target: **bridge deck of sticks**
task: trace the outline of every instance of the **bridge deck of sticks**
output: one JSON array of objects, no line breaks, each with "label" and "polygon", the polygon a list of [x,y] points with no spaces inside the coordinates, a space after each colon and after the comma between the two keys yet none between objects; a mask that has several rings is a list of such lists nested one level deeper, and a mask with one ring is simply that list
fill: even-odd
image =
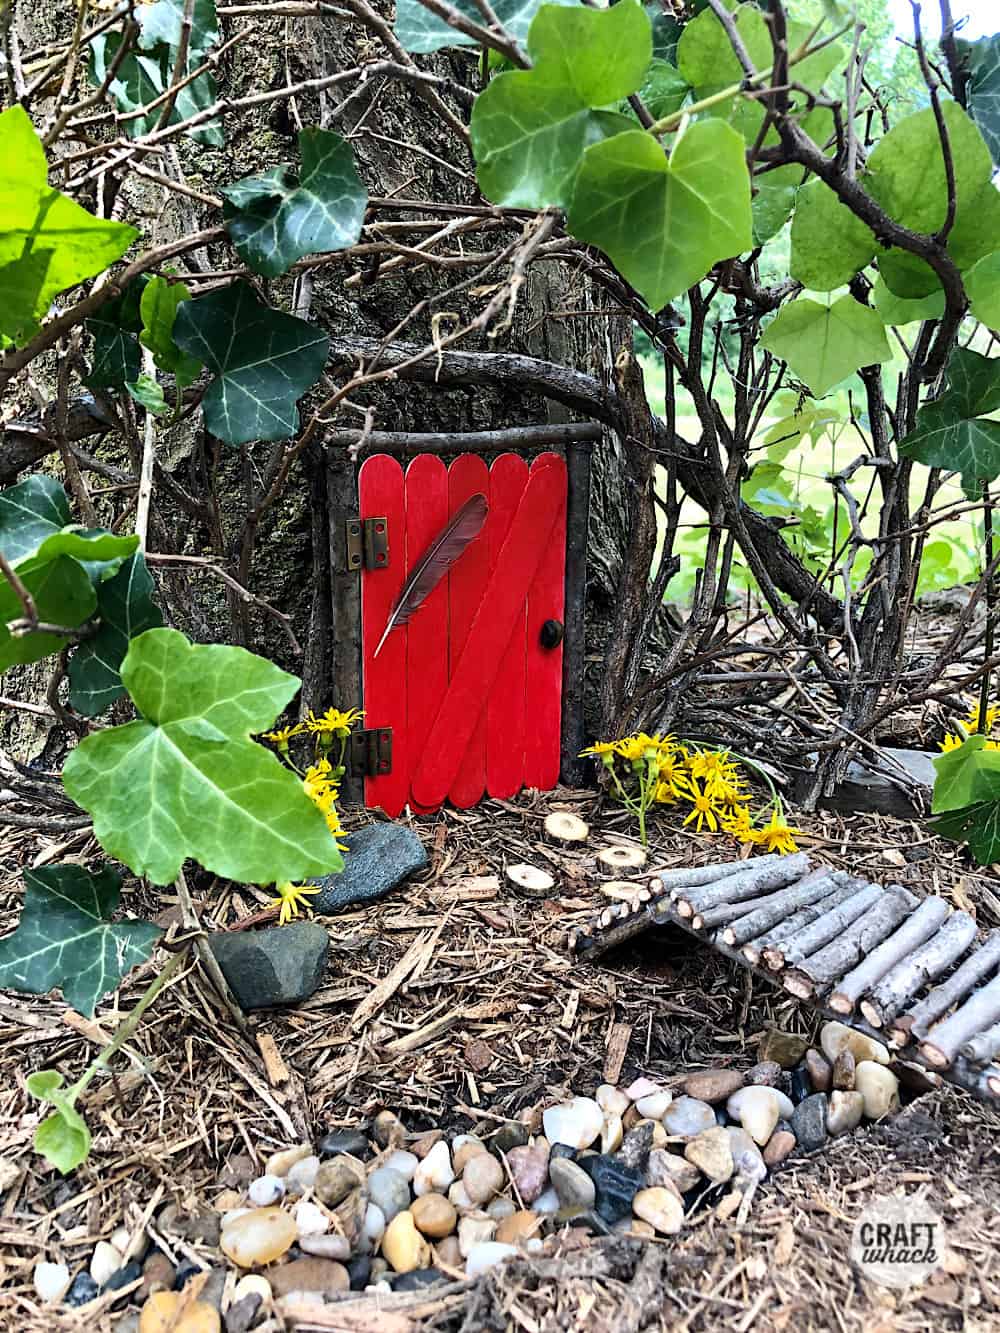
[{"label": "bridge deck of sticks", "polygon": [[628,897],[608,905],[594,922],[571,933],[568,948],[581,960],[588,960],[654,926],[680,926],[726,957],[781,986],[797,999],[884,1042],[901,1059],[986,1099],[1000,1102],[1000,928],[981,939],[974,917],[933,895],[920,900],[900,885],[881,886],[839,870],[811,867],[807,854],[798,854],[663,871]]}]

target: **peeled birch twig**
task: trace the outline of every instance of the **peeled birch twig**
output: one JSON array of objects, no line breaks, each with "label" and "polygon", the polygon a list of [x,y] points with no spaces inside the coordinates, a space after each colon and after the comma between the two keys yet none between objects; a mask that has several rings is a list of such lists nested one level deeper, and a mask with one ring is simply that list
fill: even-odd
[{"label": "peeled birch twig", "polygon": [[[801,909],[743,946],[742,955],[749,963],[756,965],[763,960],[770,968],[770,962],[763,956],[770,950],[772,957],[778,956],[778,946],[850,898],[865,881],[857,881],[836,870],[831,876],[832,891],[827,896],[808,906]],[[780,970],[780,960],[778,966],[770,970]]]},{"label": "peeled birch twig", "polygon": [[954,912],[935,935],[908,957],[903,959],[883,977],[860,1004],[862,1014],[872,1026],[880,1029],[896,1016],[899,1010],[930,981],[945,972],[969,947],[976,937],[976,922],[967,912]]},{"label": "peeled birch twig", "polygon": [[885,940],[839,981],[829,1001],[830,1008],[838,1014],[847,1015],[852,1013],[859,998],[876,984],[900,962],[935,934],[948,915],[950,909],[943,898],[930,897],[923,900],[914,912]]},{"label": "peeled birch twig", "polygon": [[951,1065],[962,1044],[1000,1022],[1000,974],[976,992],[950,1016],[934,1026],[920,1045],[920,1054],[933,1068],[940,1069]]},{"label": "peeled birch twig", "polygon": [[[789,887],[760,902],[756,909],[740,917],[723,930],[722,941],[731,946],[739,946],[757,937],[781,920],[787,917],[790,912],[820,900],[829,894],[834,887],[831,872],[819,870]],[[694,925],[699,921],[696,915]]]},{"label": "peeled birch twig", "polygon": [[806,853],[797,853],[770,861],[763,858],[758,862],[749,864],[746,869],[707,886],[687,891],[675,901],[678,915],[687,918],[707,908],[760,896],[764,891],[781,888],[798,880],[809,871],[809,859]]},{"label": "peeled birch twig", "polygon": [[921,1039],[926,1036],[932,1024],[966,996],[974,987],[1000,965],[1000,928],[990,933],[979,948],[966,959],[951,977],[935,988],[911,1011],[900,1018],[893,1026],[892,1043],[900,1047],[911,1039]]},{"label": "peeled birch twig", "polygon": [[1000,1052],[1000,1022],[964,1042],[960,1049],[960,1054],[971,1063],[975,1065],[988,1065]]},{"label": "peeled birch twig", "polygon": [[824,990],[857,964],[889,935],[916,907],[917,899],[900,885],[889,886],[868,911],[854,921],[845,931],[819,951],[802,960],[795,969],[784,976],[783,984],[790,993],[802,999],[811,998],[817,991]]},{"label": "peeled birch twig", "polygon": [[764,957],[769,968],[778,972],[783,966],[797,963],[827,945],[836,938],[883,896],[884,890],[878,885],[866,884],[848,896],[842,903],[819,916],[814,922],[786,940],[777,949],[765,948]]},{"label": "peeled birch twig", "polygon": [[[651,879],[650,888],[655,893],[669,891],[672,898],[676,898],[681,890],[715,883],[747,868],[748,862],[741,859],[729,862],[711,864],[700,867],[680,867],[659,872]],[[779,859],[774,853],[756,860],[754,864],[759,865]]]}]

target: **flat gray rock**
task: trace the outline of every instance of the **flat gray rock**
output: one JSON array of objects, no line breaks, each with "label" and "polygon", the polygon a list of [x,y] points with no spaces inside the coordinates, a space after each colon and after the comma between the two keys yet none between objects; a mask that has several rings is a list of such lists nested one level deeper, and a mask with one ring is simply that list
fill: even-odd
[{"label": "flat gray rock", "polygon": [[209,945],[241,1008],[246,1011],[300,1003],[313,994],[323,978],[329,949],[329,937],[323,927],[313,922],[299,921],[285,926],[253,931],[219,932],[209,936]]},{"label": "flat gray rock", "polygon": [[384,896],[412,874],[425,868],[428,863],[427,853],[420,839],[408,826],[391,823],[374,823],[346,836],[348,850],[344,858],[344,870],[311,882],[321,886],[322,893],[310,898],[310,906],[315,913],[326,914],[354,904],[374,901]]},{"label": "flat gray rock", "polygon": [[[930,806],[930,793],[936,777],[933,760],[938,757],[938,752],[881,747],[882,759],[871,756],[871,767],[856,760],[851,762],[843,781],[831,796],[820,797],[820,807],[847,813],[880,813],[904,819],[911,819],[926,814]],[[909,782],[923,788],[924,808],[920,808],[900,783],[904,773]]]}]

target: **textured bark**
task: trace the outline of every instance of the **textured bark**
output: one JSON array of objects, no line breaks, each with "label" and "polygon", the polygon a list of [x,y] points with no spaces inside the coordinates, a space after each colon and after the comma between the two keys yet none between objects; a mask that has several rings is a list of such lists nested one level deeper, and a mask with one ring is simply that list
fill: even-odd
[{"label": "textured bark", "polygon": [[945,971],[966,951],[976,937],[976,922],[965,912],[954,912],[940,930],[919,949],[900,962],[872,988],[871,994],[861,1002],[860,1009],[866,1019],[876,1028],[881,1028],[893,1018],[905,1004],[931,980]]},{"label": "textured bark", "polygon": [[739,919],[723,931],[723,940],[728,946],[739,946],[753,940],[794,911],[828,897],[836,887],[831,871],[817,871],[785,890],[765,900],[753,911]]},{"label": "textured bark", "polygon": [[853,968],[873,950],[915,909],[917,899],[901,886],[893,885],[885,891],[871,908],[848,927],[843,933],[820,950],[801,961],[795,970],[784,975],[783,984],[790,993],[800,998],[807,998],[827,988]]},{"label": "textured bark", "polygon": [[1000,974],[976,992],[953,1014],[932,1028],[920,1046],[921,1055],[933,1068],[944,1068],[951,1064],[963,1044],[1000,1022]]},{"label": "textured bark", "polygon": [[809,869],[809,858],[804,852],[769,861],[764,859],[748,863],[746,869],[715,883],[687,891],[678,897],[676,905],[680,917],[691,918],[697,913],[723,903],[736,902],[760,896],[766,891],[783,888],[801,878]]},{"label": "textured bark", "polygon": [[948,904],[942,899],[932,897],[924,900],[896,931],[839,981],[830,999],[830,1007],[836,1012],[844,1015],[851,1013],[857,1000],[913,951],[926,943],[948,916]]},{"label": "textured bark", "polygon": [[1000,928],[990,933],[976,951],[970,955],[948,979],[935,988],[911,1011],[903,1016],[894,1024],[892,1036],[893,1043],[902,1046],[910,1037],[919,1038],[926,1036],[930,1026],[954,1005],[960,1003],[971,990],[1000,966]]},{"label": "textured bark", "polygon": [[824,947],[836,938],[874,904],[884,894],[881,886],[869,884],[854,887],[847,897],[820,913],[815,920],[789,935],[776,946],[764,947],[763,955],[770,970],[778,971],[787,964],[793,964]]}]

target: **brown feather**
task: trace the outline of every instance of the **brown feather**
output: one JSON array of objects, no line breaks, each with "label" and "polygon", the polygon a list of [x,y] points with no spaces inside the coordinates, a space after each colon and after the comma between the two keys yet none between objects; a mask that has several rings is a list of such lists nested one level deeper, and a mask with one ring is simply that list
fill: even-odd
[{"label": "brown feather", "polygon": [[479,535],[484,525],[488,511],[488,505],[484,494],[476,494],[466,501],[431,545],[407,579],[390,613],[387,624],[372,658],[377,657],[391,631],[398,626],[406,625],[411,617],[426,600],[466,549]]}]

